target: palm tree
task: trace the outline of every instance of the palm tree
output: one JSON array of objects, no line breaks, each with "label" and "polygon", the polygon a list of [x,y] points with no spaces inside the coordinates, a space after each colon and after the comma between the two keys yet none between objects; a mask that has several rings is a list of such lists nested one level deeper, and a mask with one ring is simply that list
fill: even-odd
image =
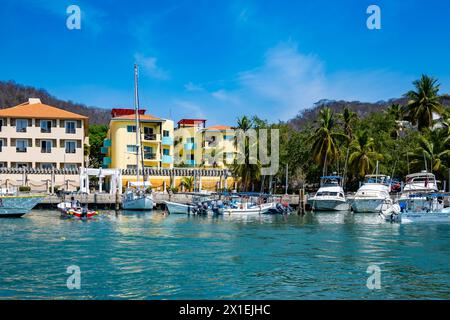
[{"label": "palm tree", "polygon": [[344,133],[348,136],[349,140],[349,141],[353,139],[353,127],[354,121],[355,123],[358,118],[358,117],[357,113],[352,111],[349,107],[345,107],[342,113],[338,115],[342,119],[344,127]]},{"label": "palm tree", "polygon": [[409,154],[409,158],[412,159],[411,164],[419,170],[422,170],[426,168],[434,173],[446,175],[444,174],[448,168],[450,160],[450,150],[448,149],[444,140],[442,131],[429,131],[427,135],[420,135],[419,146],[414,151]]},{"label": "palm tree", "polygon": [[400,104],[396,103],[394,103],[389,106],[386,111],[387,113],[388,114],[394,118],[394,120],[398,121],[403,120],[404,114],[404,109]]},{"label": "palm tree", "polygon": [[181,184],[190,192],[192,189],[194,185],[194,178],[192,177],[183,177],[181,180]]},{"label": "palm tree", "polygon": [[324,167],[324,172],[326,172],[326,166],[339,158],[339,149],[337,145],[337,139],[346,139],[345,135],[335,131],[335,124],[333,112],[330,108],[323,108],[319,114],[319,126],[308,140],[312,145],[311,151],[313,160],[318,164]]},{"label": "palm tree", "polygon": [[251,143],[250,139],[249,139],[244,136],[246,132],[252,128],[253,123],[248,117],[244,116],[237,119],[237,127],[234,128],[239,130],[235,136],[234,143],[235,147],[239,146],[238,145],[238,138],[245,139],[244,148],[243,152],[238,152],[237,157],[234,162],[230,167],[232,173],[234,177],[240,178],[241,190],[247,190],[251,183],[259,180],[260,178],[261,165],[258,159],[254,157],[250,151],[250,149],[258,147],[257,143]]},{"label": "palm tree", "polygon": [[433,124],[433,114],[441,115],[443,111],[441,103],[440,104],[438,93],[440,84],[437,83],[437,79],[430,77],[426,75],[422,75],[421,79],[413,82],[416,90],[415,91],[411,90],[404,95],[410,99],[406,107],[408,119],[414,124],[418,123],[418,128],[420,131],[426,128],[430,128]]},{"label": "palm tree", "polygon": [[371,173],[375,167],[376,161],[378,160],[382,160],[383,156],[374,149],[375,144],[373,138],[369,137],[368,131],[364,130],[359,130],[356,134],[355,138],[350,145],[351,153],[349,159],[349,166],[359,177],[363,177],[367,174]]}]

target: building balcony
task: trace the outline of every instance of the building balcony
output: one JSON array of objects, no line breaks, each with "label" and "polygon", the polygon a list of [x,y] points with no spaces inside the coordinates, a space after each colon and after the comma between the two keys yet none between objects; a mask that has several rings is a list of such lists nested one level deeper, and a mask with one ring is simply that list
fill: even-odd
[{"label": "building balcony", "polygon": [[184,145],[184,149],[187,150],[195,150],[197,148],[197,144],[195,143],[185,143]]},{"label": "building balcony", "polygon": [[163,137],[162,140],[162,144],[165,145],[173,145],[173,141],[174,142],[172,137]]},{"label": "building balcony", "polygon": [[172,156],[167,155],[163,155],[162,159],[162,163],[168,164],[173,163],[173,159]]},{"label": "building balcony", "polygon": [[157,158],[157,157],[156,153],[144,153],[144,160],[156,160]]},{"label": "building balcony", "polygon": [[109,148],[107,147],[101,147],[101,153],[103,154],[107,154],[109,150]]},{"label": "building balcony", "polygon": [[103,166],[109,166],[111,163],[111,158],[109,157],[104,157],[103,160]]},{"label": "building balcony", "polygon": [[160,141],[160,135],[158,134],[143,134],[142,137],[143,141],[146,142],[150,141],[150,142],[154,141],[155,142]]},{"label": "building balcony", "polygon": [[106,147],[111,147],[111,139],[104,139],[103,146]]}]

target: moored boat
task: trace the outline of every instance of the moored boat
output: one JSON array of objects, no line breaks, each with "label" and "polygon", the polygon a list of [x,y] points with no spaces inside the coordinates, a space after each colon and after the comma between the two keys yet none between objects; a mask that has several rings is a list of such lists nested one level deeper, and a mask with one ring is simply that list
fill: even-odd
[{"label": "moored boat", "polygon": [[382,214],[386,221],[407,223],[414,222],[445,222],[450,223],[450,207],[444,208],[443,194],[432,193],[427,194],[410,194],[408,198],[400,204],[401,209],[398,214],[393,213],[389,214],[382,212]]},{"label": "moored boat", "polygon": [[32,210],[35,206],[45,198],[45,196],[39,195],[0,195],[0,218],[7,218],[20,217],[26,214]]},{"label": "moored boat", "polygon": [[345,197],[344,191],[341,185],[342,181],[342,177],[335,175],[331,176],[325,176],[321,177],[321,181],[319,189],[314,196],[308,199],[308,202],[314,210],[319,211],[345,211],[350,210],[350,206]]},{"label": "moored boat", "polygon": [[381,211],[385,207],[389,205],[393,205],[393,202],[389,194],[390,188],[389,181],[390,177],[383,175],[376,174],[374,175],[366,175],[363,185],[359,188],[355,195],[351,206],[354,212],[365,213],[377,213]]}]

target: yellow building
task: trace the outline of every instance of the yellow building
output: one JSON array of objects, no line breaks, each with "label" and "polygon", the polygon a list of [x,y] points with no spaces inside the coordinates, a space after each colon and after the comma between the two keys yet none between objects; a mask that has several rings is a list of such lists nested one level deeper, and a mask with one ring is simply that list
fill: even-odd
[{"label": "yellow building", "polygon": [[178,122],[178,126],[174,131],[175,146],[174,150],[175,158],[175,166],[201,167],[210,168],[225,168],[232,163],[237,149],[234,145],[234,136],[231,127],[227,126],[219,125],[209,127],[205,127],[206,119],[183,119]]},{"label": "yellow building", "polygon": [[202,130],[202,166],[206,167],[221,168],[225,168],[231,164],[232,164],[235,157],[237,148],[234,142],[234,134],[231,126],[217,125],[215,126],[208,127]]},{"label": "yellow building", "polygon": [[[113,109],[107,139],[105,139],[102,151],[105,155],[103,159],[103,168],[135,169],[137,164],[136,153],[136,133],[135,112],[131,109]],[[143,162],[144,167],[149,168],[169,168],[173,167],[173,121],[159,118],[145,114],[145,110],[141,110],[140,119],[142,149],[143,155],[139,154],[139,157],[143,156],[143,160],[139,159],[140,163]]]}]

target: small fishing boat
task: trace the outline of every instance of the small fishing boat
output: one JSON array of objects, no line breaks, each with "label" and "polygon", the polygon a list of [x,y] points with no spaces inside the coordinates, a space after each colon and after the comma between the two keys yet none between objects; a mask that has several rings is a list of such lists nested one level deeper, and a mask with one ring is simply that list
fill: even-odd
[{"label": "small fishing boat", "polygon": [[45,198],[45,196],[39,195],[0,195],[0,218],[7,218],[20,217],[26,214],[32,210],[35,206]]},{"label": "small fishing boat", "polygon": [[394,204],[389,194],[390,190],[390,177],[383,175],[376,174],[374,175],[366,175],[363,185],[359,188],[355,195],[351,206],[354,212],[365,213],[378,213],[382,208]]},{"label": "small fishing boat", "polygon": [[347,203],[342,185],[342,176],[332,175],[334,176],[322,176],[320,179],[320,187],[314,196],[308,199],[308,202],[314,210],[319,211],[345,211],[350,210],[350,205]]},{"label": "small fishing boat", "polygon": [[381,212],[386,221],[407,223],[414,222],[450,222],[450,207],[444,208],[443,194],[434,193],[424,194],[410,194],[408,198],[399,205],[400,209],[398,213]]},{"label": "small fishing boat", "polygon": [[273,204],[271,203],[263,203],[259,204],[252,202],[240,201],[242,202],[233,203],[223,208],[223,214],[226,215],[234,215],[257,214],[264,214],[268,213],[271,208],[273,208]]},{"label": "small fishing boat", "polygon": [[122,208],[125,210],[152,210],[154,206],[153,198],[151,194],[147,194],[142,190],[128,190],[124,196],[122,204]]},{"label": "small fishing boat", "polygon": [[196,206],[192,204],[186,204],[168,201],[165,201],[165,204],[169,214],[190,214],[194,212],[194,209]]},{"label": "small fishing boat", "polygon": [[70,218],[74,217],[79,218],[91,218],[97,215],[98,213],[97,211],[88,209],[87,206],[82,207],[80,203],[77,200],[76,203],[75,203],[64,201],[66,202],[62,202],[57,205],[58,210],[61,212],[61,216],[64,218]]}]

